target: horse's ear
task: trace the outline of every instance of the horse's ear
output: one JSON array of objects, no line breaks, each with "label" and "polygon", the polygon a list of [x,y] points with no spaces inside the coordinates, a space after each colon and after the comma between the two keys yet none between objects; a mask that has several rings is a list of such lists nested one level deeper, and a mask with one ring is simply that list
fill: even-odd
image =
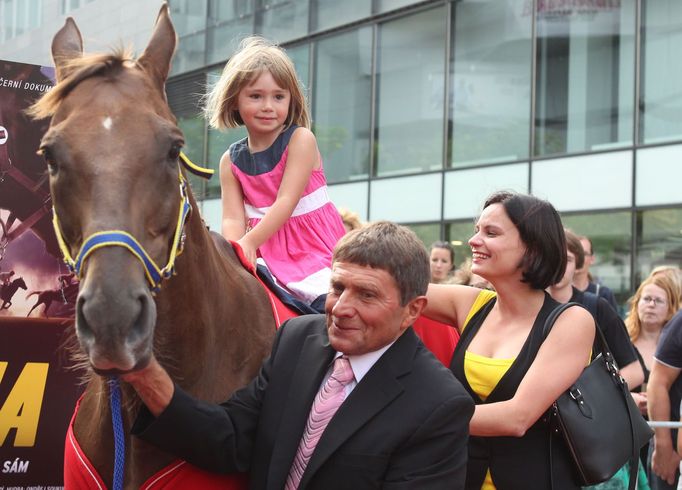
[{"label": "horse's ear", "polygon": [[175,31],[170,18],[168,4],[164,3],[161,8],[156,20],[153,34],[147,46],[141,56],[139,57],[138,62],[152,77],[163,93],[166,79],[170,70],[171,62],[175,49],[177,40]]},{"label": "horse's ear", "polygon": [[71,60],[81,57],[83,53],[83,43],[81,34],[73,18],[68,17],[64,25],[55,35],[52,42],[51,48],[53,60],[55,64],[57,81],[60,81],[67,77],[70,72],[69,66]]}]

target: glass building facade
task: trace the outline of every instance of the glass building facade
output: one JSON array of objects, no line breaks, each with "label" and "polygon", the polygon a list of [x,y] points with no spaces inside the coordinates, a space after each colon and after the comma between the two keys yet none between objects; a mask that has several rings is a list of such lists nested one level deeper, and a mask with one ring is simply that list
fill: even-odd
[{"label": "glass building facade", "polygon": [[[682,264],[682,194],[677,190],[682,180],[682,21],[682,3],[675,0],[460,0],[456,1],[362,0],[240,0],[232,1],[171,1],[173,16],[180,28],[180,45],[169,86],[210,84],[243,36],[255,33],[274,39],[287,49],[306,88],[332,197],[338,206],[349,208],[368,220],[389,219],[411,226],[427,244],[439,238],[456,243],[458,263],[468,256],[467,242],[484,197],[498,188],[529,192],[551,201],[561,213],[566,226],[592,239],[597,260],[592,271],[624,301],[656,264]],[[195,107],[186,103],[180,119],[193,157],[215,167],[227,145],[244,135],[243,129],[224,134],[206,128]],[[210,224],[219,222],[219,185],[195,182],[204,198],[204,211]],[[186,99],[187,89],[177,95]]]},{"label": "glass building facade", "polygon": [[[208,129],[200,111],[201,97],[215,80],[243,37],[256,33],[279,42],[292,57],[308,98],[333,202],[357,212],[365,220],[389,219],[411,226],[427,244],[439,238],[456,243],[457,263],[466,258],[474,221],[487,194],[497,189],[512,189],[548,199],[558,208],[567,227],[591,237],[597,257],[593,272],[616,293],[621,304],[656,264],[682,265],[682,121],[682,2],[675,0],[170,0],[171,12],[180,40],[167,88],[169,100],[186,137],[188,156],[215,168],[228,145],[245,135],[243,128],[223,133]],[[78,19],[90,11],[107,8],[106,0],[0,0],[0,38],[18,46],[21,35],[42,14],[43,23],[66,13]],[[193,181],[206,221],[216,230],[220,220],[219,181]],[[141,9],[158,11],[158,2],[140,1],[128,16],[147,41],[153,16]]]}]

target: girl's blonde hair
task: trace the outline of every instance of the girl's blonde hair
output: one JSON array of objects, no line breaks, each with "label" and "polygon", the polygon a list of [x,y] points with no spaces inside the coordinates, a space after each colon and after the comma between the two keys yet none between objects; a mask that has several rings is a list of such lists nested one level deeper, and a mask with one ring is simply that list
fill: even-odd
[{"label": "girl's blonde hair", "polygon": [[669,276],[660,274],[651,275],[641,283],[635,294],[629,301],[630,306],[628,315],[625,320],[625,324],[627,328],[631,341],[636,341],[640,335],[642,326],[638,312],[638,304],[642,296],[644,287],[648,285],[654,285],[664,290],[665,292],[668,307],[664,322],[667,323],[678,310],[680,305],[680,295],[678,286]]},{"label": "girl's blonde hair", "polygon": [[218,81],[207,95],[204,110],[206,116],[211,127],[222,130],[237,127],[244,124],[237,108],[238,96],[242,89],[255,81],[265,71],[269,71],[278,86],[290,91],[291,97],[290,105],[285,125],[285,129],[294,124],[310,129],[310,118],[306,101],[294,68],[292,61],[281,47],[259,36],[252,36],[242,40],[238,50],[227,63]]}]

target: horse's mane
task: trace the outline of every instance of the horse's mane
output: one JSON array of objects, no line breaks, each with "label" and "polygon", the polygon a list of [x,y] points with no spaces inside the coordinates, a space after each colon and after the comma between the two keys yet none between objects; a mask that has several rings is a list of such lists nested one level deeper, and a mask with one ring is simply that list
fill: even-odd
[{"label": "horse's mane", "polygon": [[134,61],[131,48],[117,48],[111,53],[96,53],[73,58],[62,62],[62,68],[68,71],[69,75],[57,84],[30,107],[27,111],[28,115],[37,119],[41,119],[53,116],[62,100],[83,80],[100,75],[109,75],[118,72],[125,63]]}]

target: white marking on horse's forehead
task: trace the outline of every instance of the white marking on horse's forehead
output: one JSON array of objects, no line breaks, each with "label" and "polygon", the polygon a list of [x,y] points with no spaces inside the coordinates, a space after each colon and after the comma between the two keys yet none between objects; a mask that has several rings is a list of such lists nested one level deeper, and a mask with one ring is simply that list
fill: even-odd
[{"label": "white marking on horse's forehead", "polygon": [[102,125],[105,129],[110,130],[112,126],[113,122],[111,118],[112,117],[106,116],[102,121]]}]

